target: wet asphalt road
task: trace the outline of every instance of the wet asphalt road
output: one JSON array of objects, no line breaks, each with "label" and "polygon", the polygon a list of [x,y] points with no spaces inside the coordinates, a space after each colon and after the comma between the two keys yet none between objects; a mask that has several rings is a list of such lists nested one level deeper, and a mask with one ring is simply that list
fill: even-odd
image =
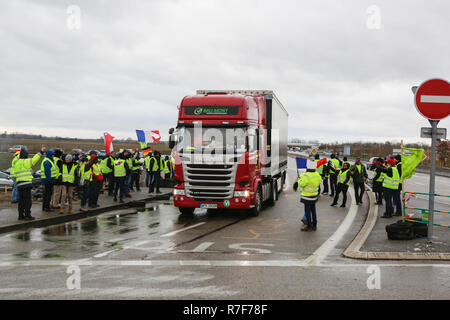
[{"label": "wet asphalt road", "polygon": [[[350,194],[346,208],[330,207],[331,197],[323,195],[317,205],[319,223],[317,232],[300,232],[303,207],[299,202],[299,196],[287,187],[275,206],[265,208],[258,217],[249,217],[243,212],[212,212],[197,210],[194,216],[183,216],[168,202],[150,203],[141,208],[111,212],[100,216],[62,225],[2,235],[0,239],[0,298],[5,299],[413,299],[450,299],[450,264],[437,262],[369,262],[344,258],[340,255],[361,228],[367,213],[368,197],[364,197],[362,207],[351,206]],[[336,231],[351,210],[357,210],[349,229],[336,235]],[[380,289],[369,289],[368,280],[373,273],[375,263],[379,269]],[[80,289],[72,289],[70,283],[78,273],[73,271],[74,265],[80,272]],[[290,160],[289,180],[287,186],[291,186],[295,176],[294,161]],[[315,252],[318,260],[310,259]],[[443,180],[440,184],[447,184],[449,180]],[[334,241],[329,240],[334,233]]]}]

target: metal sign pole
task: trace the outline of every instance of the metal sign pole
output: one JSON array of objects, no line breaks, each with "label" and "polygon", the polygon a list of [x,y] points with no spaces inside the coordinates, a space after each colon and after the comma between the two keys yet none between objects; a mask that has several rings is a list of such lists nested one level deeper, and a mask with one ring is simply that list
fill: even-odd
[{"label": "metal sign pole", "polygon": [[435,182],[436,160],[436,147],[437,125],[440,120],[429,120],[432,127],[432,132],[431,155],[430,175],[429,194],[430,192],[429,199],[428,225],[428,238],[430,242],[433,240],[433,228],[434,204]]}]

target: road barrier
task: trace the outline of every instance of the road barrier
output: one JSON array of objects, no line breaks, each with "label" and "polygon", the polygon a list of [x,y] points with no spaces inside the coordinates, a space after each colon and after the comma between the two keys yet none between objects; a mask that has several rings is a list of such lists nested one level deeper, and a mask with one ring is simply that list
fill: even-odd
[{"label": "road barrier", "polygon": [[[411,197],[416,197],[416,195],[423,195],[430,196],[430,195],[442,197],[450,197],[450,195],[436,194],[425,193],[417,192],[404,192],[402,197],[403,207],[403,215],[402,217],[403,221],[408,221],[417,223],[428,224],[429,209],[425,208],[411,207],[405,205],[411,200]],[[422,220],[414,220],[407,217],[410,217],[406,215],[406,209],[417,210],[421,210]],[[450,212],[448,211],[437,210],[433,210],[433,212],[450,214]],[[439,224],[433,223],[434,226],[438,226],[448,228],[450,228],[450,226],[448,225]],[[408,194],[412,195],[409,197],[407,197],[407,193]]]}]

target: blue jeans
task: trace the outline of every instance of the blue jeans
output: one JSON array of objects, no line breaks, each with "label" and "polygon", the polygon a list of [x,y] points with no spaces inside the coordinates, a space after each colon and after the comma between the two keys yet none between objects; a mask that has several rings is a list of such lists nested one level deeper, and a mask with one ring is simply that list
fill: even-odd
[{"label": "blue jeans", "polygon": [[12,180],[14,183],[12,192],[12,196],[11,201],[14,202],[18,202],[19,200],[19,195],[17,187],[16,178],[14,177],[13,176]]},{"label": "blue jeans", "polygon": [[87,182],[86,183],[82,188],[83,192],[81,201],[81,205],[82,207],[86,205],[88,200],[90,186],[88,185],[91,183]]},{"label": "blue jeans", "polygon": [[148,187],[149,185],[151,174],[149,171],[146,171],[145,186]]},{"label": "blue jeans", "polygon": [[316,227],[317,225],[317,220],[316,211],[315,202],[311,201],[305,201],[304,204],[306,220],[307,220],[307,225],[310,227]]},{"label": "blue jeans", "polygon": [[130,192],[131,184],[132,180],[132,176],[130,173],[127,177],[126,175],[125,186],[126,190],[126,194],[129,194]]},{"label": "blue jeans", "polygon": [[383,188],[383,192],[386,206],[386,215],[390,216],[394,213],[393,204],[397,205],[396,206],[396,213],[400,215],[402,214],[402,209],[401,205],[400,194],[401,190],[396,190],[387,188]]}]

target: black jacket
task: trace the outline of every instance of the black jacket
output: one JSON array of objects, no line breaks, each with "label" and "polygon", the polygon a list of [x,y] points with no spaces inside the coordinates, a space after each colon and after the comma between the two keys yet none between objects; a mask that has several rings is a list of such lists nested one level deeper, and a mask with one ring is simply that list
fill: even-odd
[{"label": "black jacket", "polygon": [[361,172],[359,172],[359,171],[355,163],[355,165],[352,166],[350,170],[350,173],[353,179],[354,183],[364,183],[365,179],[369,178],[368,177],[366,169],[364,165],[362,164],[360,164],[361,168]]}]

